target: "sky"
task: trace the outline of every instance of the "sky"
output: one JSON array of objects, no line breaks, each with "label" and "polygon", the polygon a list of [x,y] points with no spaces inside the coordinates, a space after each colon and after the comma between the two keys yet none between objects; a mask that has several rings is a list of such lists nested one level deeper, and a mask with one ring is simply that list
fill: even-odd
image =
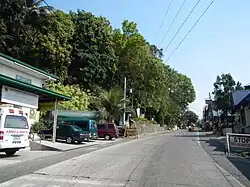
[{"label": "sky", "polygon": [[[202,115],[202,110],[205,104],[205,98],[208,98],[208,94],[213,91],[213,85],[217,75],[224,73],[231,73],[233,77],[236,81],[240,81],[243,85],[250,83],[250,77],[247,76],[250,69],[250,23],[249,21],[250,13],[249,9],[250,5],[250,0],[233,1],[223,0],[216,0],[207,12],[177,50],[166,63],[181,73],[185,74],[192,79],[196,92],[196,100],[190,105],[190,109],[194,111],[200,116]],[[159,33],[158,32],[169,4],[170,0],[81,0],[45,0],[48,4],[53,6],[66,12],[70,10],[74,11],[80,9],[91,12],[97,16],[103,16],[110,20],[113,27],[120,28],[123,20],[135,21],[141,34],[152,44],[159,45],[181,5],[184,0],[173,0],[169,12]],[[197,7],[164,54],[165,61],[180,42],[208,5],[213,0],[201,0]],[[162,48],[166,47],[177,31],[182,23],[198,0],[186,0],[183,8],[161,46]]]}]

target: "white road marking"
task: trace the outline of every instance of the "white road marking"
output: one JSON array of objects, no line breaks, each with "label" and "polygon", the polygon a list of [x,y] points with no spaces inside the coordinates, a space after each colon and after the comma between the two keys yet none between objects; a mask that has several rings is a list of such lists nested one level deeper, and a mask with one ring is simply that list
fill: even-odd
[{"label": "white road marking", "polygon": [[202,148],[200,141],[200,133],[201,132],[197,131],[196,134],[198,137],[197,139],[199,140],[197,141],[199,146]]},{"label": "white road marking", "polygon": [[97,150],[99,148],[91,147],[89,148],[85,149],[87,150]]},{"label": "white road marking", "polygon": [[27,184],[24,184],[19,187],[33,187],[37,186],[31,183]]}]

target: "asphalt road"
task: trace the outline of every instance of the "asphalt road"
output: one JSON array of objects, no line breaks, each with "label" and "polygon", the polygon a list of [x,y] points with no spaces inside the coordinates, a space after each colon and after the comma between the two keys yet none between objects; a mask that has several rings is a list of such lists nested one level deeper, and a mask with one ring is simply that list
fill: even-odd
[{"label": "asphalt road", "polygon": [[[158,136],[154,136],[142,139],[122,143],[91,152],[72,158],[65,160],[66,157],[70,157],[70,151],[68,156],[62,158],[66,161],[59,162],[56,154],[54,159],[59,163],[53,164],[52,159],[47,167],[33,171],[39,166],[33,168],[32,170],[26,169],[27,174],[23,172],[19,177],[1,184],[1,187],[69,187],[73,186],[76,187],[85,186],[96,187],[115,186],[142,187],[146,186],[155,187],[159,186],[166,187],[237,187],[243,186],[235,179],[213,161],[200,145],[197,134],[186,132],[186,130],[181,130],[176,132]],[[7,169],[1,168],[0,178],[3,182],[3,174]],[[53,156],[48,157],[53,159]]]}]

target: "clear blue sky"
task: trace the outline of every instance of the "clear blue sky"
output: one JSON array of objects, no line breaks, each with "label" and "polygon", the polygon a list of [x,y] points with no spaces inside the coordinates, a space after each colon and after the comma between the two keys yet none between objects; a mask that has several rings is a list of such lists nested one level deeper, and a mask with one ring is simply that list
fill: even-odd
[{"label": "clear blue sky", "polygon": [[[208,98],[208,92],[212,91],[212,86],[217,74],[230,72],[236,80],[245,84],[250,83],[250,78],[248,75],[250,68],[250,21],[249,23],[250,13],[249,9],[250,5],[250,0],[233,1],[223,0],[215,0],[215,2],[206,14],[196,26],[188,37],[172,57],[167,63],[180,72],[185,74],[191,77],[196,90],[196,101],[190,105],[190,108],[195,111],[200,115],[204,106],[204,98]],[[158,46],[178,9],[180,7],[183,0],[173,0],[171,9],[159,34],[157,36],[157,31],[162,21],[170,0],[111,0],[47,0],[47,3],[57,8],[65,11],[81,9],[91,12],[98,16],[102,15],[110,20],[113,26],[117,28],[121,26],[121,22],[126,19],[137,23],[140,31],[149,42]],[[201,0],[201,2],[189,20],[182,29],[176,38],[164,55],[165,60],[171,52],[178,44],[182,38],[212,0]],[[186,4],[165,40],[162,46],[165,47],[171,39],[180,25],[196,2],[198,0],[186,0]]]}]

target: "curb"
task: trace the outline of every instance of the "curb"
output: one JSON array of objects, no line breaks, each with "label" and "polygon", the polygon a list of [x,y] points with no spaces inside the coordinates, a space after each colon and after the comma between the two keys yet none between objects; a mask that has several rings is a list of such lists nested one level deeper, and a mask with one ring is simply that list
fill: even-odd
[{"label": "curb", "polygon": [[124,139],[138,139],[148,136],[153,136],[162,134],[166,134],[174,131],[164,131],[162,132],[155,132],[157,133],[153,132],[155,133],[141,134],[136,136],[124,137]]}]

